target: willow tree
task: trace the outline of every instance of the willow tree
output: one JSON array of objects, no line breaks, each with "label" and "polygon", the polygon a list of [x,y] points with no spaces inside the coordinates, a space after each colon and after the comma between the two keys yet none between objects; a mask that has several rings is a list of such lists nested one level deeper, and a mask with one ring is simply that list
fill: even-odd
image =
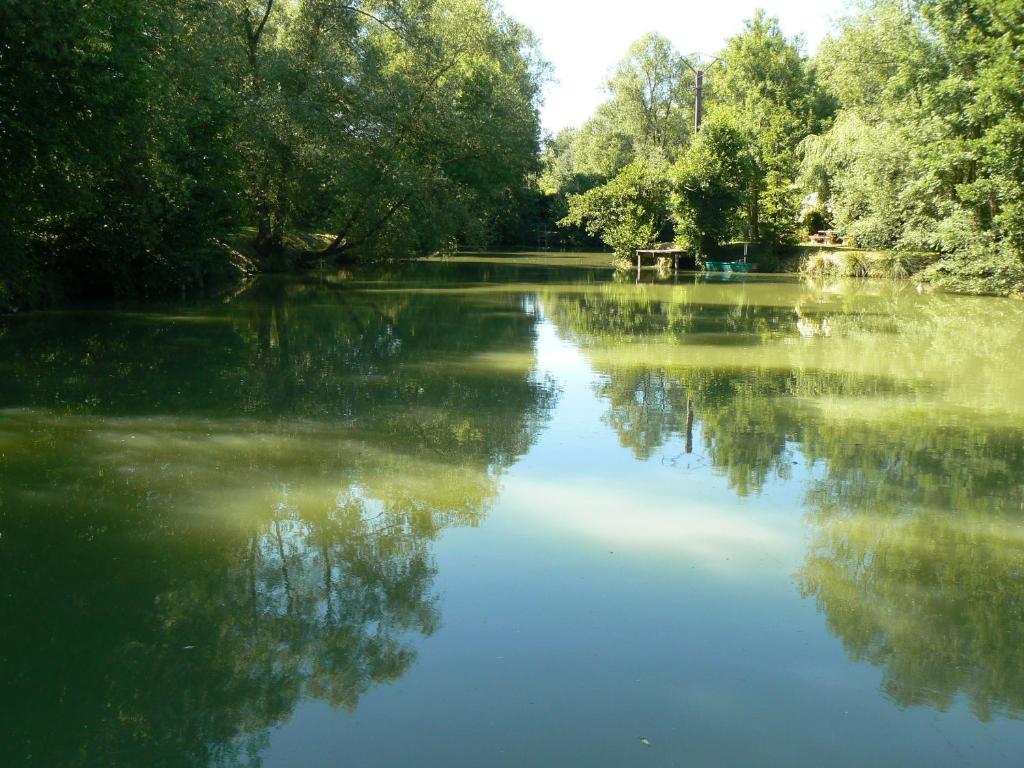
[{"label": "willow tree", "polygon": [[530,32],[483,0],[224,0],[196,3],[99,0],[92,3],[0,3],[0,158],[8,181],[0,193],[0,243],[7,256],[0,265],[0,305],[41,303],[45,292],[123,293],[158,292],[199,285],[219,275],[259,267],[223,245],[251,228],[257,254],[279,252],[290,230],[303,229],[331,235],[327,256],[374,253],[392,255],[432,249],[451,238],[484,240],[495,222],[507,215],[536,165],[539,141],[538,94],[543,68]]},{"label": "willow tree", "polygon": [[836,223],[864,245],[933,254],[939,259],[926,274],[942,286],[966,290],[1006,293],[1024,288],[1024,168],[1020,160],[1024,147],[1024,69],[1019,62],[1024,46],[1024,10],[1016,3],[991,0],[968,4],[938,0],[916,0],[910,3],[879,0],[840,22],[838,33],[821,47],[820,68],[825,83],[842,108],[833,130],[818,135],[805,145],[805,176],[836,215]]}]

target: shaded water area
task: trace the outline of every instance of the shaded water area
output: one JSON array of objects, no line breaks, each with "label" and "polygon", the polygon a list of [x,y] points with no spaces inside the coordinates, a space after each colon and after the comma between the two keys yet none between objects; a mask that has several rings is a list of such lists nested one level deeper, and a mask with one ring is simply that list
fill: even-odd
[{"label": "shaded water area", "polygon": [[1024,766],[1024,301],[920,295],[909,286],[866,282],[817,286],[763,275],[717,282],[685,274],[658,284],[619,283],[593,260],[480,257],[260,283],[226,301],[137,309],[123,307],[33,314],[0,322],[0,747],[3,765],[22,766],[793,766]]}]

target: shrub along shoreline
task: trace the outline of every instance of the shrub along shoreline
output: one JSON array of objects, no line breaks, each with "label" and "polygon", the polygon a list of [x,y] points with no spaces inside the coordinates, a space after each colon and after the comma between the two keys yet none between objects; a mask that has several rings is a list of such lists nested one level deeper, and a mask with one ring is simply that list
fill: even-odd
[{"label": "shrub along shoreline", "polygon": [[[1010,282],[1005,280],[1003,275],[986,274],[967,286],[964,274],[944,275],[942,260],[935,254],[924,252],[911,253],[862,249],[850,247],[804,244],[771,250],[747,244],[748,259],[759,273],[798,274],[809,279],[859,278],[906,281],[952,293],[1001,296],[1024,299],[1024,281]],[[718,246],[708,260],[721,261],[740,261],[743,257],[744,243],[729,243]],[[636,271],[636,260],[612,255],[611,264],[618,270],[625,272]],[[671,261],[666,259],[662,268],[671,270]]]}]

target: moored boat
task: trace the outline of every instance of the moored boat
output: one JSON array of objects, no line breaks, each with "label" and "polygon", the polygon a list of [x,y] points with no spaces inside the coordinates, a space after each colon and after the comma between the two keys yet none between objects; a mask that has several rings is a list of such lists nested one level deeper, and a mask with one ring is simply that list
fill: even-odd
[{"label": "moored boat", "polygon": [[704,268],[706,271],[723,272],[751,272],[753,265],[748,262],[733,261],[729,262],[723,261],[704,261]]}]

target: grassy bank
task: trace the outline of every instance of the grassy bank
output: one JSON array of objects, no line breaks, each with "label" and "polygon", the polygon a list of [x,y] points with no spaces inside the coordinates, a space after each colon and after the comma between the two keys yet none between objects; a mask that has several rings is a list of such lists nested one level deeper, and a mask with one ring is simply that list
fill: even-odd
[{"label": "grassy bank", "polygon": [[809,277],[867,277],[897,279],[909,279],[917,275],[935,259],[927,254],[913,254],[891,251],[881,251],[844,248],[823,248],[815,246],[805,248],[805,253],[801,255],[797,268],[800,273]]},{"label": "grassy bank", "polygon": [[799,259],[797,271],[809,277],[866,277],[913,281],[956,293],[1008,296],[1024,296],[1024,264],[1011,254],[992,254],[945,256],[922,252],[864,250],[848,248],[823,248],[816,246],[803,248],[807,252]]},{"label": "grassy bank", "polygon": [[[809,278],[862,278],[904,280],[930,285],[945,291],[954,293],[1024,297],[1024,266],[1013,254],[985,253],[942,256],[933,253],[866,249],[803,243],[775,249],[764,245],[735,242],[719,246],[706,259],[718,261],[739,261],[745,257],[759,272],[800,274]],[[635,270],[635,261],[619,258],[610,260],[617,269]],[[671,268],[671,261],[666,259],[665,264],[655,266]]]},{"label": "grassy bank", "polygon": [[[828,246],[813,244],[799,244],[780,250],[771,250],[762,246],[749,246],[748,257],[763,272],[781,272],[798,273],[811,278],[826,277],[876,278],[914,281],[955,293],[1009,296],[1024,296],[1024,265],[1013,254],[990,252],[942,256],[926,252],[862,249],[840,246]],[[714,256],[721,260],[735,260],[743,257],[743,243],[733,243],[722,247]]]}]

